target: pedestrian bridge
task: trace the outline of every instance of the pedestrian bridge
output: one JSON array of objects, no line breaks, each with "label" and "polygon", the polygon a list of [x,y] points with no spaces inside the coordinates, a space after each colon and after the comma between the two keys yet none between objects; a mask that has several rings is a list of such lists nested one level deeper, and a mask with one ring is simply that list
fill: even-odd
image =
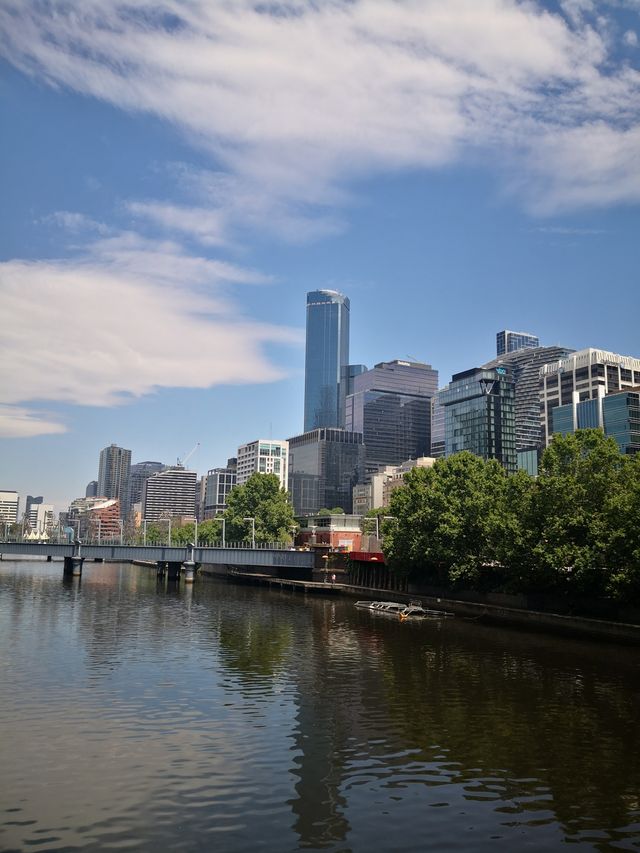
[{"label": "pedestrian bridge", "polygon": [[219,564],[234,567],[247,567],[313,569],[316,555],[312,552],[281,549],[255,548],[200,547],[190,548],[186,546],[151,545],[82,544],[77,547],[73,544],[33,543],[21,542],[0,542],[0,555],[14,556],[30,556],[55,559],[78,558],[117,561],[146,561],[158,563],[182,563],[189,559],[201,564]]}]

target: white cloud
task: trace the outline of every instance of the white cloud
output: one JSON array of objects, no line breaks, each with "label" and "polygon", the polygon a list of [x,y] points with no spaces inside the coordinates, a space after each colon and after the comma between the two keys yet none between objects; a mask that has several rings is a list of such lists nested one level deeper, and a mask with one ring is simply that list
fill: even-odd
[{"label": "white cloud", "polygon": [[20,406],[15,406],[0,404],[0,438],[29,438],[45,434],[53,434],[66,432],[66,426],[58,421],[50,420],[50,416],[45,413],[24,408]]},{"label": "white cloud", "polygon": [[266,357],[264,349],[270,343],[299,343],[299,331],[246,320],[229,294],[230,286],[266,281],[260,274],[231,264],[187,255],[173,243],[155,243],[127,233],[94,242],[83,256],[69,260],[11,261],[0,263],[0,309],[3,319],[3,333],[0,339],[1,435],[27,436],[64,431],[64,427],[22,403],[52,400],[79,405],[113,406],[163,387],[207,388],[216,384],[266,382],[280,379],[285,373]]},{"label": "white cloud", "polygon": [[94,232],[101,234],[107,234],[109,230],[108,226],[89,217],[79,212],[63,211],[57,211],[43,218],[44,223],[56,225],[71,233]]},{"label": "white cloud", "polygon": [[626,46],[631,47],[637,47],[638,43],[638,37],[637,33],[633,30],[627,30],[623,36],[623,42]]},{"label": "white cloud", "polygon": [[215,209],[203,207],[187,207],[153,201],[136,201],[127,203],[127,209],[136,216],[148,219],[169,231],[177,231],[186,235],[207,246],[219,246],[228,243],[229,239],[225,232],[225,222],[221,211]]},{"label": "white cloud", "polygon": [[[0,13],[3,52],[16,66],[55,85],[67,86],[125,108],[149,112],[176,124],[197,144],[209,150],[228,172],[227,192],[239,196],[206,206],[207,225],[195,221],[196,211],[171,209],[154,200],[139,202],[138,214],[213,244],[226,240],[229,226],[248,214],[296,237],[296,221],[301,220],[299,239],[341,227],[329,212],[351,181],[374,171],[412,167],[433,168],[456,160],[468,150],[484,153],[490,163],[505,163],[526,178],[517,184],[537,209],[567,206],[561,192],[569,186],[571,203],[577,206],[637,201],[638,161],[625,160],[626,179],[616,182],[619,193],[587,176],[582,191],[580,166],[564,156],[563,146],[548,142],[555,136],[566,137],[602,123],[611,143],[607,150],[612,156],[640,126],[640,74],[615,58],[601,8],[590,0],[563,0],[564,15],[551,13],[532,0],[329,0],[319,3],[285,0],[273,5],[240,0],[161,0],[133,0],[125,6],[115,0],[5,0]],[[601,172],[621,169],[612,161]]]}]

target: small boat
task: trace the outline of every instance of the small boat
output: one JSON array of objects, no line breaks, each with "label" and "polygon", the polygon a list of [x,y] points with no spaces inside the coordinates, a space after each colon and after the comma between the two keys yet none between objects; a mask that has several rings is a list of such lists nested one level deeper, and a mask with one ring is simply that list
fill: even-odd
[{"label": "small boat", "polygon": [[451,616],[452,614],[442,611],[423,608],[421,601],[411,601],[407,604],[399,602],[362,600],[355,602],[355,606],[362,609],[366,609],[372,612],[395,616],[399,617],[401,620],[431,617],[440,617]]}]

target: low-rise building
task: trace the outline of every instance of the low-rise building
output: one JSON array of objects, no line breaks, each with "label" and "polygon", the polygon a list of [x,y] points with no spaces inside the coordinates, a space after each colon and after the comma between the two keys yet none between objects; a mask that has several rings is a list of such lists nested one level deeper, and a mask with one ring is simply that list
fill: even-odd
[{"label": "low-rise building", "polygon": [[298,518],[299,530],[296,536],[296,543],[301,546],[326,548],[330,550],[340,550],[344,551],[359,550],[362,542],[362,516],[347,514],[336,514],[334,515],[318,515]]}]

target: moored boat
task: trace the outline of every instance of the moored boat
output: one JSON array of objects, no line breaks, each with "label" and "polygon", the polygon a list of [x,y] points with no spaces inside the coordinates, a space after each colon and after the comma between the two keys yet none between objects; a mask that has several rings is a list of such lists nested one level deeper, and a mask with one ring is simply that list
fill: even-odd
[{"label": "moored boat", "polygon": [[401,602],[360,600],[355,602],[355,606],[362,609],[366,609],[374,613],[396,616],[402,620],[411,619],[433,617],[442,617],[454,615],[445,611],[436,610],[424,608],[421,602],[417,601],[411,601],[407,604]]}]

